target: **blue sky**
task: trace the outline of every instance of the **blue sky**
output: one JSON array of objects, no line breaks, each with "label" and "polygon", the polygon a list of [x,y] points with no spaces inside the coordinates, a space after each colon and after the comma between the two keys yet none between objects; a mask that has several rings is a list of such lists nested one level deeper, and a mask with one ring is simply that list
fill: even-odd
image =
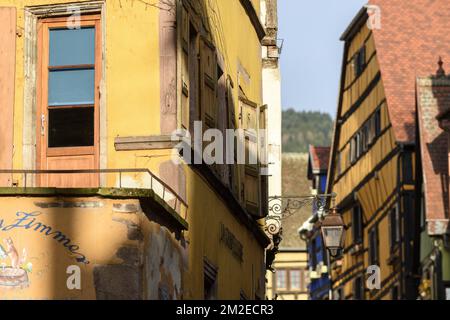
[{"label": "blue sky", "polygon": [[339,39],[341,35],[362,6],[367,3],[367,0],[278,0],[279,22],[279,38],[284,39],[284,43],[281,58],[282,86],[282,101],[283,109],[292,108],[299,110],[315,110],[330,113],[334,118],[336,111],[343,50],[343,44]]}]

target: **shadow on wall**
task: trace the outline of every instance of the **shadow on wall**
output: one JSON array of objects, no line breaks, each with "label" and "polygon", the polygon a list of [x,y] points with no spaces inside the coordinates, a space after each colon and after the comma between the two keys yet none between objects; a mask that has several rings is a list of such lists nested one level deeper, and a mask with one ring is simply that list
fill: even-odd
[{"label": "shadow on wall", "polygon": [[436,73],[436,75],[431,77],[432,97],[429,99],[436,99],[437,109],[437,114],[435,119],[428,120],[427,123],[431,121],[433,122],[433,128],[426,128],[430,132],[441,131],[432,142],[427,144],[428,151],[431,159],[434,173],[439,175],[441,184],[440,189],[442,191],[442,202],[446,218],[449,217],[449,161],[448,154],[449,150],[450,114],[450,77],[446,75],[445,71],[443,67],[444,62],[439,57],[439,68]]},{"label": "shadow on wall", "polygon": [[186,250],[184,241],[178,228],[163,220],[157,213],[147,211],[149,200],[114,200],[97,197],[85,198],[66,197],[38,198],[2,198],[4,204],[0,224],[0,238],[4,239],[0,248],[0,296],[4,299],[124,299],[130,300],[151,299],[182,299],[182,273],[186,266]]},{"label": "shadow on wall", "polygon": [[153,213],[147,201],[140,201],[141,212],[134,213],[125,212],[115,213],[112,219],[117,223],[125,225],[127,229],[127,241],[118,248],[112,261],[106,264],[96,265],[93,272],[96,298],[102,300],[177,300],[183,298],[182,285],[182,278],[183,272],[187,266],[187,250],[185,241],[180,232],[173,228],[162,226],[168,223],[161,220],[159,215]]}]

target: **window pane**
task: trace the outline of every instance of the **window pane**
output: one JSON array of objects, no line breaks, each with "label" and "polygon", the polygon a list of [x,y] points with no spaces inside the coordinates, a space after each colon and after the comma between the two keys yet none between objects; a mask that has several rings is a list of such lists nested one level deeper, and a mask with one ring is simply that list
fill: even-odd
[{"label": "window pane", "polygon": [[276,285],[278,289],[286,289],[287,287],[287,271],[285,270],[278,270],[276,273],[276,278],[277,282]]},{"label": "window pane", "polygon": [[48,147],[67,147],[90,146],[94,146],[94,107],[85,108],[81,108],[49,109],[49,128]]},{"label": "window pane", "polygon": [[86,64],[95,64],[95,27],[88,27],[90,28],[74,29],[56,29],[50,30],[49,41],[50,41],[49,56],[49,65],[52,66],[75,65]]},{"label": "window pane", "polygon": [[356,205],[353,209],[352,213],[353,215],[352,220],[353,240],[354,242],[358,244],[362,242],[362,213],[360,205]]},{"label": "window pane", "polygon": [[79,70],[63,70],[51,71],[49,74],[49,85],[48,104],[51,106],[66,105],[94,104],[95,72],[93,69],[85,69]]},{"label": "window pane", "polygon": [[295,290],[300,290],[301,288],[301,272],[298,270],[291,270],[290,273],[290,289]]},{"label": "window pane", "polygon": [[375,114],[375,136],[378,137],[380,135],[381,131],[381,111],[379,110],[377,110]]},{"label": "window pane", "polygon": [[412,158],[412,154],[408,152],[407,152],[403,154],[402,160],[403,178],[403,182],[406,184],[412,184],[413,182],[413,177]]}]

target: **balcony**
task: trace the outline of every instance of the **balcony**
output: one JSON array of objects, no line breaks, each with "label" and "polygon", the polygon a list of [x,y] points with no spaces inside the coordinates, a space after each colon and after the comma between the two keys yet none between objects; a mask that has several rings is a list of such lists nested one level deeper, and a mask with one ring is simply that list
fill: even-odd
[{"label": "balcony", "polygon": [[[170,213],[173,217],[186,226],[186,222],[188,210],[188,205],[178,193],[148,169],[90,169],[68,170],[0,170],[0,175],[9,176],[12,182],[8,186],[0,187],[0,196],[28,195],[31,196],[53,196],[57,195],[70,196],[90,196],[94,195],[111,198],[151,198],[162,208]],[[76,179],[71,179],[71,176],[78,175],[77,180],[80,181],[80,175],[86,176],[85,184],[82,182],[75,185],[67,183]],[[87,179],[93,176],[100,182],[98,185],[92,185],[92,179]]]}]

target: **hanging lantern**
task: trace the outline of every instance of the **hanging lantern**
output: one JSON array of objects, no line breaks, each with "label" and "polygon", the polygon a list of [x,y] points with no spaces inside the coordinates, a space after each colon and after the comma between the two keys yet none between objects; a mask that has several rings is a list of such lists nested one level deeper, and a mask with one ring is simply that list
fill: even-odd
[{"label": "hanging lantern", "polygon": [[344,246],[345,236],[345,225],[343,221],[342,216],[338,214],[336,208],[332,208],[330,214],[326,215],[324,219],[321,223],[321,228],[322,238],[325,248],[327,248],[329,252],[331,257],[336,257],[341,255]]}]

